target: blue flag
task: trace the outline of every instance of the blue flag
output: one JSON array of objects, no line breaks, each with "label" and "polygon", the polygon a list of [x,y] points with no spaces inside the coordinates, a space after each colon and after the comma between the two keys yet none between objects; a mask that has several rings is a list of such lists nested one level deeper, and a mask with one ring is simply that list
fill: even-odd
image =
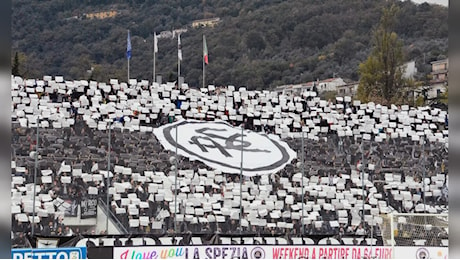
[{"label": "blue flag", "polygon": [[128,29],[127,44],[127,53],[126,53],[128,61],[131,57],[131,46],[130,33]]}]

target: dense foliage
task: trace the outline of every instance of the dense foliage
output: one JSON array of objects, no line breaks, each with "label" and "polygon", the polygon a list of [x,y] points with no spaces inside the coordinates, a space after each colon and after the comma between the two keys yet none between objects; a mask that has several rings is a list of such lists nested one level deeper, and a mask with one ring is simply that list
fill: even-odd
[{"label": "dense foliage", "polygon": [[403,78],[404,70],[404,61],[402,49],[402,44],[397,35],[393,30],[396,14],[400,10],[394,5],[389,8],[385,9],[380,22],[373,34],[373,48],[367,60],[359,65],[360,81],[357,94],[361,101],[367,102],[371,100],[379,103],[388,105],[401,102],[406,104],[408,96],[405,94],[413,91],[413,87],[412,80]]},{"label": "dense foliage", "polygon": [[[200,86],[202,74],[202,34],[206,35],[209,57],[209,64],[206,69],[208,84],[245,86],[260,89],[283,84],[296,83],[336,76],[352,80],[359,80],[359,64],[367,59],[372,46],[371,36],[379,21],[383,9],[393,1],[339,0],[245,0],[241,1],[219,0],[212,1],[186,0],[84,0],[80,1],[68,0],[13,0],[12,24],[13,56],[18,52],[19,74],[28,77],[41,77],[45,75],[62,75],[67,79],[92,79],[107,82],[110,78],[127,79],[126,43],[127,29],[131,30],[132,52],[130,76],[139,80],[152,78],[152,67],[153,33],[180,28],[188,28],[188,32],[181,35],[183,58],[181,65],[181,74],[191,86]],[[400,11],[396,20],[395,32],[402,41],[405,60],[416,59],[422,79],[429,71],[431,61],[446,57],[448,32],[447,25],[447,7],[396,1]],[[156,70],[165,80],[177,78],[177,39],[159,39]],[[222,22],[214,28],[191,28],[192,20],[219,16]],[[119,13],[114,17],[103,19],[85,19],[83,14],[114,10]]]}]

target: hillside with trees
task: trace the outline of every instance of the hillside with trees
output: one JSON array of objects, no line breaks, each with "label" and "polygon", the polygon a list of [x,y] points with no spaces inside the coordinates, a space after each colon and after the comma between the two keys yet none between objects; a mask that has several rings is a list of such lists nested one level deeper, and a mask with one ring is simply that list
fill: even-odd
[{"label": "hillside with trees", "polygon": [[[244,0],[240,1],[220,0],[213,1],[199,0],[84,0],[80,1],[66,0],[12,0],[12,55],[15,59],[17,73],[27,78],[40,78],[44,75],[61,75],[68,79],[89,79],[108,82],[111,77],[126,81],[127,75],[126,44],[128,28],[131,33],[132,52],[130,76],[139,80],[152,78],[153,32],[170,31],[174,29],[188,28],[181,36],[183,59],[181,63],[181,74],[190,85],[197,87],[201,85],[202,65],[202,34],[206,35],[209,58],[206,79],[208,84],[246,86],[250,89],[267,89],[278,85],[303,82],[338,76],[348,80],[359,81],[359,64],[365,61],[371,52],[372,44],[372,32],[376,29],[384,8],[395,2],[399,10],[393,28],[402,43],[402,54],[405,60],[416,60],[419,73],[419,80],[426,80],[426,74],[430,72],[430,62],[447,57],[447,44],[448,34],[447,17],[448,9],[442,6],[425,4],[417,5],[409,1],[319,0]],[[177,76],[177,38],[160,38],[158,44],[156,71],[166,80],[175,80]],[[194,20],[219,16],[221,22],[215,27],[191,28]],[[115,16],[102,19],[88,19],[90,13],[117,11]]]}]

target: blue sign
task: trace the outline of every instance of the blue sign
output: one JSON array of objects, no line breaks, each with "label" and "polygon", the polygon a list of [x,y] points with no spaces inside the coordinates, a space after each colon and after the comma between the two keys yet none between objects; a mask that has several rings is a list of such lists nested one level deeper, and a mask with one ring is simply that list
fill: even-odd
[{"label": "blue sign", "polygon": [[32,248],[16,249],[12,249],[11,254],[12,252],[12,259],[87,259],[87,253],[85,247],[79,247],[77,248]]}]

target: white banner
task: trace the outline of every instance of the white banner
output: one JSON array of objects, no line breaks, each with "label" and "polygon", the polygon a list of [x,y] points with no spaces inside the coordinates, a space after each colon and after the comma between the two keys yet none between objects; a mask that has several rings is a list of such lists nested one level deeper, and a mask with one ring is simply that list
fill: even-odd
[{"label": "white banner", "polygon": [[274,246],[261,245],[259,246],[217,245],[215,246],[168,246],[132,247],[114,247],[114,259],[307,259],[361,259],[365,258],[382,259],[392,259],[392,247],[348,246]]},{"label": "white banner", "polygon": [[[154,133],[165,149],[170,150],[174,152],[177,144],[178,154],[187,157],[191,160],[199,160],[211,167],[218,170],[229,173],[240,173],[242,152],[243,152],[243,175],[250,176],[268,174],[279,171],[288,163],[298,155],[284,142],[279,140],[279,136],[261,134],[248,130],[243,130],[239,127],[234,127],[223,121],[213,121],[213,122],[190,120],[180,120],[180,121],[154,129]],[[177,141],[176,138],[176,128],[177,130]]]}]

